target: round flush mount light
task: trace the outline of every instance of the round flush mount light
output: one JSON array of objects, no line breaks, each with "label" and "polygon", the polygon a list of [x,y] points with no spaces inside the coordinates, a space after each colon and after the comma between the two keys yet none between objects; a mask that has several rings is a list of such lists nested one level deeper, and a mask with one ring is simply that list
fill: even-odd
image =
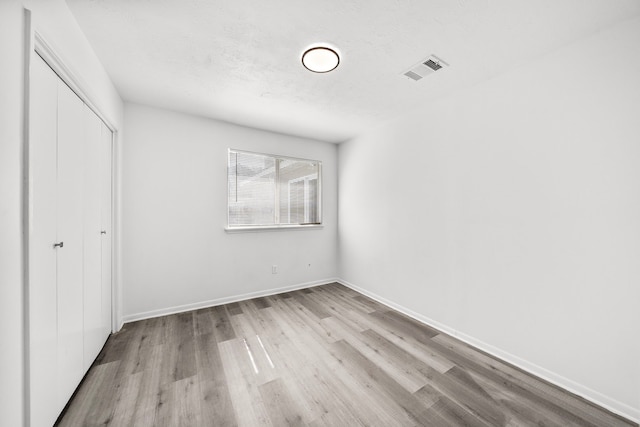
[{"label": "round flush mount light", "polygon": [[302,56],[302,65],[309,70],[316,73],[325,73],[334,70],[340,64],[340,58],[338,54],[334,49],[324,46],[316,46],[305,51]]}]

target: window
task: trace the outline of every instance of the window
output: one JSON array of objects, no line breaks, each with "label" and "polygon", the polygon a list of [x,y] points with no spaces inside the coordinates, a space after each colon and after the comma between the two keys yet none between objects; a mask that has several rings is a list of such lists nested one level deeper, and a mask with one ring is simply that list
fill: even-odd
[{"label": "window", "polygon": [[298,226],[321,224],[321,161],[299,159],[233,150],[229,150],[228,165],[228,228]]}]

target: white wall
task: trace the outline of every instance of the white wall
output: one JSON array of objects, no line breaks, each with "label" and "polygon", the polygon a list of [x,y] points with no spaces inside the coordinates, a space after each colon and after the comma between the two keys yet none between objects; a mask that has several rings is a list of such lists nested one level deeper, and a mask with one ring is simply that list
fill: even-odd
[{"label": "white wall", "polygon": [[23,414],[23,313],[22,282],[22,171],[23,127],[23,13],[21,1],[2,1],[0,5],[0,55],[2,62],[0,70],[0,325],[0,425],[13,426],[22,426]]},{"label": "white wall", "polygon": [[340,278],[417,314],[460,336],[638,420],[640,414],[640,165],[640,20],[635,19],[572,45],[479,86],[442,100],[394,123],[382,126],[339,147],[340,177],[339,218]]},{"label": "white wall", "polygon": [[[337,145],[273,133],[138,105],[126,104],[125,113],[126,141],[124,145],[123,194],[123,253],[124,305],[125,319],[132,319],[171,311],[175,307],[193,304],[197,305],[216,300],[334,278],[336,273],[337,205]],[[227,209],[227,148],[255,151],[323,161],[323,229],[225,233]],[[279,274],[271,274],[272,264],[278,265]]]}]

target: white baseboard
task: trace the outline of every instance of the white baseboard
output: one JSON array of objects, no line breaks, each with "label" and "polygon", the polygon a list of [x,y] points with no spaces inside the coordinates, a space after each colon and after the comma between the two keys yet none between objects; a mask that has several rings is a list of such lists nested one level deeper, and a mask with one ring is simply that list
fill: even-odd
[{"label": "white baseboard", "polygon": [[328,278],[326,279],[293,285],[248,293],[188,304],[170,307],[138,313],[123,316],[123,324],[145,319],[153,318],[173,314],[204,308],[236,302],[296,290],[318,286],[330,283],[338,282],[338,278]]},{"label": "white baseboard", "polygon": [[360,287],[341,279],[337,279],[337,282],[371,298],[420,322],[439,330],[519,368],[546,381],[562,388],[616,414],[640,424],[640,409],[634,408],[578,383],[505,351],[484,342],[416,312]]}]

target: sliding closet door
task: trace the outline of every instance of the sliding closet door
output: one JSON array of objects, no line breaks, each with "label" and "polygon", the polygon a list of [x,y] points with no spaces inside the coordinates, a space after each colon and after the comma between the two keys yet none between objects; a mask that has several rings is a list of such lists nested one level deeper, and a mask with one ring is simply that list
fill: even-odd
[{"label": "sliding closet door", "polygon": [[58,416],[57,389],[57,326],[56,255],[57,249],[53,247],[57,240],[57,184],[57,76],[39,56],[35,56],[31,66],[30,88],[32,96],[30,104],[29,167],[29,296],[29,364],[31,420],[31,426],[50,426]]},{"label": "sliding closet door", "polygon": [[58,411],[62,410],[84,375],[83,362],[83,185],[83,143],[84,135],[82,123],[84,105],[77,95],[60,80],[58,80],[58,168],[57,176],[58,200],[57,212],[58,238],[65,245],[57,250],[57,260],[58,354]]},{"label": "sliding closet door", "polygon": [[104,344],[102,312],[102,283],[101,272],[102,268],[101,251],[101,162],[102,122],[88,107],[84,106],[83,116],[84,132],[84,213],[83,233],[84,237],[84,357],[84,371],[88,370]]},{"label": "sliding closet door", "polygon": [[100,161],[100,195],[101,217],[101,250],[102,314],[102,342],[105,342],[112,330],[112,214],[112,133],[103,122],[101,124]]}]

